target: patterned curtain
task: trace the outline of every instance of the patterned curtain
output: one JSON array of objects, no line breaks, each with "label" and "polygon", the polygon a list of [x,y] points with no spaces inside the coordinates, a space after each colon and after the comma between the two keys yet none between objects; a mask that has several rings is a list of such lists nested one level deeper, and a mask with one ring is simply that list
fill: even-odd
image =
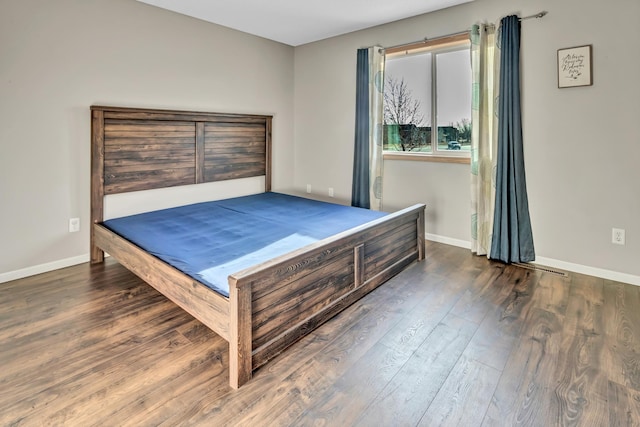
[{"label": "patterned curtain", "polygon": [[357,50],[356,100],[356,113],[353,178],[352,185],[352,206],[378,210],[382,210],[382,149],[384,58],[381,47],[374,47]]},{"label": "patterned curtain", "polygon": [[525,176],[521,119],[520,78],[520,19],[512,14],[502,19],[500,29],[501,60],[500,69],[500,95],[498,109],[499,118],[497,163],[496,172],[496,195],[492,243],[489,257],[508,263],[515,262],[527,262],[535,260],[535,253],[529,211]]},{"label": "patterned curtain", "polygon": [[383,112],[384,76],[385,60],[382,48],[378,46],[369,48],[370,72],[369,84],[370,104],[370,144],[371,148],[370,155],[370,208],[374,210],[382,210],[382,184],[383,162],[382,152],[383,146],[383,129],[384,119]]},{"label": "patterned curtain", "polygon": [[473,25],[471,32],[472,95],[471,175],[471,233],[472,237],[471,250],[478,255],[488,255],[491,247],[495,199],[495,174],[497,154],[497,119],[497,103],[499,92],[499,79],[500,57],[499,48],[496,44],[496,33],[494,24]]}]

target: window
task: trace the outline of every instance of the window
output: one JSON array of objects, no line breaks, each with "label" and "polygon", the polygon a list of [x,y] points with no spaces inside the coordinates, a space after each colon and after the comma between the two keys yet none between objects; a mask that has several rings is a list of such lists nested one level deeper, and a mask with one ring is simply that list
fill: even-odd
[{"label": "window", "polygon": [[457,35],[427,42],[385,49],[384,117],[383,147],[386,155],[393,153],[433,157],[444,157],[453,161],[460,160],[467,162],[470,154],[471,124],[471,83],[470,46],[468,33]]}]

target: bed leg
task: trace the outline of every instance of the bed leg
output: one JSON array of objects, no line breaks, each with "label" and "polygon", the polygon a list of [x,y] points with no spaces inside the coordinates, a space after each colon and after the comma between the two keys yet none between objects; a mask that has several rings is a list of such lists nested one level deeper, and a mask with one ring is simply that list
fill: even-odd
[{"label": "bed leg", "polygon": [[97,246],[96,246],[94,242],[95,238],[93,234],[93,230],[91,231],[90,242],[90,263],[93,264],[102,263],[104,260],[104,251],[103,251]]},{"label": "bed leg", "polygon": [[90,263],[93,264],[102,263],[104,260],[104,252],[101,250],[96,248],[92,248],[90,258]]},{"label": "bed leg", "polygon": [[230,328],[229,353],[230,387],[237,389],[252,378],[252,364],[251,309],[251,288],[247,286],[234,286],[230,284]]}]

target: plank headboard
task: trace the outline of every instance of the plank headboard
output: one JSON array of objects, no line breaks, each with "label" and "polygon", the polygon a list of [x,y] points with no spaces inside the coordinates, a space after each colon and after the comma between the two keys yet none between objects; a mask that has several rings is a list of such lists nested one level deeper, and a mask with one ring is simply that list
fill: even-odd
[{"label": "plank headboard", "polygon": [[[91,186],[91,223],[103,222],[105,195],[258,176],[265,176],[265,191],[271,191],[271,132],[272,116],[146,109],[99,106],[91,106],[92,135]],[[101,262],[103,254],[93,243],[94,235],[91,231],[91,258],[93,262]]]}]

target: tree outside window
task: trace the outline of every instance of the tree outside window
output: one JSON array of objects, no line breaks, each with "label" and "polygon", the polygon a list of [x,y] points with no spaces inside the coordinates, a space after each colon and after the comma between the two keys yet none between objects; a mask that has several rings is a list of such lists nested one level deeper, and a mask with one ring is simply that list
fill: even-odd
[{"label": "tree outside window", "polygon": [[427,48],[420,46],[415,52],[411,50],[403,50],[387,55],[385,67],[384,110],[384,150],[388,151],[457,156],[468,156],[470,151],[471,125],[471,72],[469,60],[469,41],[463,39],[452,43],[433,43]]}]

